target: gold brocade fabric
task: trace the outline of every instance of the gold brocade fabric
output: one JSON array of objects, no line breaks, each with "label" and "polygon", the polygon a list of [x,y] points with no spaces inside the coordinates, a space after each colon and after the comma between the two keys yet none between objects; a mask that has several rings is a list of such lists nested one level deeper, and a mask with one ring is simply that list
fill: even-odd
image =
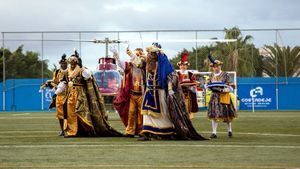
[{"label": "gold brocade fabric", "polygon": [[142,95],[131,95],[130,98],[130,103],[128,115],[128,124],[125,130],[125,133],[128,134],[132,135],[139,134],[142,129],[143,121],[143,116],[141,113],[142,102],[143,100]]},{"label": "gold brocade fabric", "polygon": [[[56,118],[59,119],[64,119],[64,111],[63,106],[67,98],[67,90],[66,90],[61,93],[57,95],[56,100]],[[67,70],[65,70],[59,69],[59,70],[54,72],[53,75],[53,81],[56,85],[56,86],[61,82],[59,81],[65,77],[63,76],[67,76]]]},{"label": "gold brocade fabric", "polygon": [[111,137],[122,136],[122,134],[117,131],[113,128],[110,125],[107,118],[106,111],[104,105],[104,101],[99,91],[98,87],[93,77],[91,80],[86,81],[85,85],[86,89],[86,92],[85,99],[87,102],[89,113],[85,114],[84,112],[77,112],[77,114],[81,117],[85,117],[84,119],[88,120],[92,120],[89,122],[93,125],[94,131],[94,133],[90,133],[95,136]]},{"label": "gold brocade fabric", "polygon": [[225,104],[230,104],[230,100],[231,98],[229,93],[221,93],[220,96],[220,103]]},{"label": "gold brocade fabric", "polygon": [[66,100],[66,95],[58,95],[56,98],[56,118],[59,119],[64,119],[64,112],[63,107]]},{"label": "gold brocade fabric", "polygon": [[68,100],[67,102],[68,106],[67,129],[67,135],[86,136],[101,136],[105,137],[122,136],[122,134],[113,129],[109,124],[107,119],[106,112],[102,98],[96,83],[93,76],[90,80],[82,80],[81,72],[75,73],[70,72],[72,76],[68,78],[75,79],[77,85],[69,86]]}]

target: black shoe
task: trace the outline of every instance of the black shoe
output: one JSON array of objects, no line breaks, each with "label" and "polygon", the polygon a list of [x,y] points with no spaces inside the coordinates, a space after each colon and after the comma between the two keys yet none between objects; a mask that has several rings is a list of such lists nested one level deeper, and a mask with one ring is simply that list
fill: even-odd
[{"label": "black shoe", "polygon": [[217,135],[213,133],[212,133],[210,137],[211,138],[217,138]]},{"label": "black shoe", "polygon": [[134,138],[134,135],[130,134],[125,134],[124,137]]},{"label": "black shoe", "polygon": [[58,136],[64,136],[64,132],[62,131],[61,130],[58,134]]},{"label": "black shoe", "polygon": [[234,137],[233,136],[232,132],[228,132],[228,137],[230,138]]},{"label": "black shoe", "polygon": [[148,137],[144,136],[140,137],[139,136],[138,141],[150,141],[152,140]]}]

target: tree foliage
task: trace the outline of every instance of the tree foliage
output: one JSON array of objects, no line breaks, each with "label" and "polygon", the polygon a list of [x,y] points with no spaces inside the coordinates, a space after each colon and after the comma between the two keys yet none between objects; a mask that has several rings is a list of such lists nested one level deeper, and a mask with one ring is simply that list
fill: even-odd
[{"label": "tree foliage", "polygon": [[[48,69],[48,61],[46,60],[40,60],[38,56],[40,55],[36,52],[30,51],[23,52],[23,46],[19,46],[16,50],[12,52],[8,49],[5,49],[1,48],[0,51],[0,76],[3,77],[3,51],[4,49],[5,61],[5,75],[6,79],[27,78],[42,78],[42,66],[43,68],[43,77],[46,78],[50,78],[52,75],[52,71]],[[1,78],[2,82],[3,78]]]},{"label": "tree foliage", "polygon": [[264,57],[264,62],[263,67],[264,73],[271,77],[276,77],[276,73],[279,77],[286,77],[284,76],[292,77],[296,77],[300,75],[300,46],[298,46],[291,48],[290,46],[284,47],[280,47],[279,45],[275,44],[274,45],[274,46],[267,45],[266,44],[265,49],[268,55]]},{"label": "tree foliage", "polygon": [[[196,68],[200,71],[209,71],[209,62],[207,58],[209,52],[211,52],[215,59],[221,60],[224,64],[222,69],[226,71],[237,71],[238,76],[244,77],[255,76],[262,76],[262,56],[259,55],[259,50],[255,46],[255,45],[251,43],[252,36],[248,35],[243,37],[240,30],[236,27],[229,29],[225,29],[225,39],[236,39],[236,42],[218,42],[214,44],[207,46],[202,46],[189,52],[189,60],[191,63],[191,67],[192,69]],[[174,58],[170,61],[173,65],[179,61],[181,56],[177,55],[178,56]],[[196,52],[197,54],[197,68],[196,65]]]}]

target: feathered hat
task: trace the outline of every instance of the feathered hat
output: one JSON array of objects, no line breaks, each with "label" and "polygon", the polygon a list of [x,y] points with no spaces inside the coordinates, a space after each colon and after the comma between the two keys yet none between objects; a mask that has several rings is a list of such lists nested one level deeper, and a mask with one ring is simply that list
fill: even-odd
[{"label": "feathered hat", "polygon": [[74,54],[71,55],[68,60],[70,62],[73,60],[77,62],[80,67],[82,67],[82,61],[79,55],[79,52],[78,54],[76,47],[74,50]]},{"label": "feathered hat", "polygon": [[60,61],[59,59],[59,64],[66,63],[67,62],[66,55],[67,54],[63,54],[61,57]]},{"label": "feathered hat", "polygon": [[190,66],[190,64],[187,60],[188,56],[188,52],[186,51],[184,51],[181,55],[181,62],[180,60],[177,64],[177,66],[183,65],[181,64],[185,65]]},{"label": "feathered hat", "polygon": [[74,53],[70,56],[68,60],[70,61],[75,60],[77,63],[78,61],[79,55],[76,48],[75,50],[74,48]]},{"label": "feathered hat", "polygon": [[213,58],[209,52],[208,59],[209,59],[211,63],[210,62],[210,67],[212,67],[216,65],[218,66],[223,65],[223,62],[222,62],[218,60],[213,59]]}]

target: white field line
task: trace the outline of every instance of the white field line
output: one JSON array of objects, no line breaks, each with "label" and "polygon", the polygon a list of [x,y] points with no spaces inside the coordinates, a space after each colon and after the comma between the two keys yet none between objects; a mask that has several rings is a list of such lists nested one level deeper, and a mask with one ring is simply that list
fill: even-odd
[{"label": "white field line", "polygon": [[300,146],[287,146],[271,145],[273,146],[267,145],[196,145],[176,144],[172,145],[168,144],[115,144],[95,145],[85,145],[81,144],[63,145],[51,145],[47,144],[49,145],[0,145],[1,148],[76,148],[83,147],[87,148],[106,147],[182,147],[199,148],[203,148],[201,147],[208,148],[206,147],[213,148],[271,148],[290,149],[300,149]]},{"label": "white field line", "polygon": [[251,168],[271,169],[269,168],[278,169],[286,168],[289,169],[300,169],[299,167],[291,167],[287,165],[280,164],[264,165],[255,165],[247,163],[243,165],[235,165],[205,164],[200,164],[202,163],[196,164],[184,164],[162,165],[148,164],[150,165],[144,164],[146,165],[138,164],[79,164],[75,165],[69,164],[65,165],[53,164],[28,164],[20,164],[0,163],[0,168],[88,168],[92,167],[93,168],[249,168],[253,169]]},{"label": "white field line", "polygon": [[[245,132],[247,133],[241,132],[233,132],[233,134],[248,135],[253,135],[268,136],[274,136],[289,137],[300,137],[300,135],[298,134],[279,134],[275,133],[277,134],[267,133],[251,133]],[[202,131],[204,132],[199,132],[202,133],[212,133],[209,131]],[[220,133],[225,134],[223,133],[227,134],[227,132],[217,132]]]},{"label": "white field line", "polygon": [[[233,132],[233,134],[244,135],[251,135],[268,136],[272,136],[289,137],[300,137],[300,134],[282,134],[280,133],[276,134],[278,133],[272,134],[274,133],[258,133],[242,132]],[[14,131],[10,130],[12,131],[0,131],[0,134],[18,133],[56,133],[59,131],[38,131],[34,130],[30,131],[32,130],[26,131]],[[210,131],[197,131],[200,133],[210,133]],[[228,132],[217,132],[220,133],[225,134]],[[11,137],[20,137],[18,136],[8,136]],[[35,137],[42,137],[40,136],[32,136]],[[29,136],[24,136],[27,137]],[[2,135],[1,137],[3,137]]]},{"label": "white field line", "polygon": [[30,113],[20,113],[16,114],[12,114],[12,116],[19,116],[30,115]]}]

